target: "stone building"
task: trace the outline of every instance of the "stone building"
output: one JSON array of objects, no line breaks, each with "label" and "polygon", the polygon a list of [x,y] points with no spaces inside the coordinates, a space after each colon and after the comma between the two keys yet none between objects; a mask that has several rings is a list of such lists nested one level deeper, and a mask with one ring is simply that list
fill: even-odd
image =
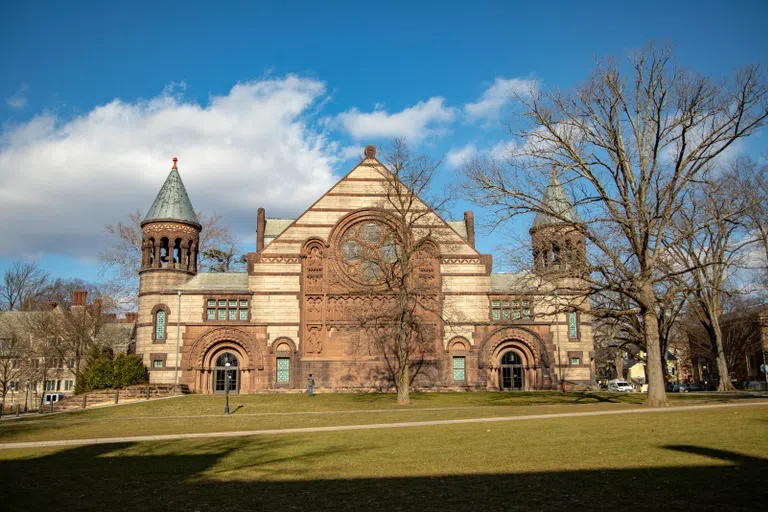
[{"label": "stone building", "polygon": [[[383,199],[392,185],[390,172],[376,159],[374,146],[368,146],[362,161],[296,219],[269,219],[262,208],[257,209],[257,251],[248,254],[246,273],[197,273],[200,226],[174,160],[173,168],[143,221],[143,242],[136,347],[147,365],[152,383],[179,383],[196,392],[212,393],[225,391],[225,364],[229,362],[231,392],[303,389],[311,372],[319,389],[364,390],[391,388],[390,367],[380,353],[363,348],[368,331],[351,317],[352,311],[383,309],[393,297],[371,285],[375,273],[365,254],[394,254],[386,239],[388,211]],[[588,302],[580,296],[578,274],[585,250],[579,217],[554,173],[545,194],[550,206],[570,223],[539,214],[531,229],[533,270],[522,274],[492,273],[492,256],[476,251],[473,214],[466,211],[463,221],[445,221],[415,197],[424,216],[413,238],[430,236],[432,247],[419,262],[418,276],[436,284],[432,298],[439,310],[433,319],[435,338],[424,341],[428,346],[413,385],[418,389],[529,390],[559,388],[562,379],[573,389],[592,385],[594,350]]]}]

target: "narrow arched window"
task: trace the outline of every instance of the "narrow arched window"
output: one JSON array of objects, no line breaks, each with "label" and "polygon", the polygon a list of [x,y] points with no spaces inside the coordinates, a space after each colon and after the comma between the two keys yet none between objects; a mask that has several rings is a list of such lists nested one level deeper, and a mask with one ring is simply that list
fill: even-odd
[{"label": "narrow arched window", "polygon": [[155,318],[155,340],[164,340],[166,335],[166,312],[163,310],[157,310]]}]

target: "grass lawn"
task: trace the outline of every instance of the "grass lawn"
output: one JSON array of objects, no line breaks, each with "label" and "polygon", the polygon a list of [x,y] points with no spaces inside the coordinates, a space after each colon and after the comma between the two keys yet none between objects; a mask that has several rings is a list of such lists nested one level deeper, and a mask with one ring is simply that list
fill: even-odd
[{"label": "grass lawn", "polygon": [[[490,417],[615,409],[637,408],[645,397],[640,394],[575,393],[540,392],[539,393],[417,393],[412,396],[413,405],[409,407],[398,406],[394,394],[320,394],[310,398],[302,394],[234,395],[230,397],[231,416],[223,416],[224,396],[193,395],[62,414],[36,416],[0,422],[0,443],[162,434],[233,431],[363,424]],[[727,396],[686,394],[674,396],[677,404],[730,400],[736,395]]]},{"label": "grass lawn", "polygon": [[[765,480],[768,475],[768,407],[760,406],[630,415],[544,419],[525,422],[462,425],[239,438],[130,443],[54,449],[0,450],[0,477],[3,483],[0,504],[8,510],[334,510],[494,510],[629,510],[648,509],[747,510],[762,509],[768,497]],[[204,409],[207,397],[188,397],[163,403],[165,412],[181,406],[177,416],[186,411],[183,405]],[[78,415],[117,418],[140,406],[127,406]],[[574,406],[546,404],[528,410],[554,407],[574,412]],[[314,406],[324,409],[343,399],[328,397],[328,403]],[[593,404],[586,407],[634,407],[621,404]],[[260,403],[261,397],[242,397],[245,404]],[[2,423],[2,431],[28,420]],[[499,407],[520,410],[526,407],[509,405]],[[61,422],[68,414],[49,418]],[[435,399],[444,404],[452,399],[442,397]]]}]

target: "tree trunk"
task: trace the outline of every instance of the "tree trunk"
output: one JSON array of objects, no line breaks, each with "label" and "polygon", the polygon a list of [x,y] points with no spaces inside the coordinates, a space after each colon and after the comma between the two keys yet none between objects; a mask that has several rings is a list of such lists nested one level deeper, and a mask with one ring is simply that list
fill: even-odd
[{"label": "tree trunk", "polygon": [[734,391],[735,389],[731,382],[730,378],[728,365],[723,345],[722,330],[719,323],[719,319],[715,317],[711,324],[710,336],[711,335],[716,355],[716,362],[718,371],[719,381],[717,391]]},{"label": "tree trunk", "polygon": [[[654,407],[663,407],[669,405],[666,395],[663,369],[661,363],[659,334],[657,317],[654,311],[653,307],[646,307],[643,315],[644,319],[644,323],[646,351],[646,371],[648,387],[648,395],[643,405]],[[649,284],[648,289],[645,295],[652,297],[653,292]],[[647,301],[645,305],[652,304],[652,301]]]},{"label": "tree trunk", "polygon": [[623,361],[623,355],[617,353],[614,357],[614,362],[616,375],[615,378],[618,379],[623,379],[624,368]]},{"label": "tree trunk", "polygon": [[410,388],[409,390],[410,381],[408,359],[400,354],[398,354],[397,388],[398,394],[397,401],[398,405],[410,405]]}]

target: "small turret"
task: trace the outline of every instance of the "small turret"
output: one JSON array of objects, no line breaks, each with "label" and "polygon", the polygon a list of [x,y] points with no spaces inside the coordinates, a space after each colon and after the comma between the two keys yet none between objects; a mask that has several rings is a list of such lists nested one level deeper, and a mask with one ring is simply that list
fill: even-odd
[{"label": "small turret", "polygon": [[556,168],[553,164],[552,175],[543,197],[543,211],[537,213],[530,231],[533,248],[534,268],[539,273],[548,273],[553,272],[571,275],[577,275],[585,263],[585,250],[584,223],[575,208],[558,178]]},{"label": "small turret", "polygon": [[[192,206],[177,168],[177,158],[173,158],[173,166],[170,173],[141,224],[143,236],[142,240],[141,291],[161,285],[167,287],[181,284],[197,273],[197,263],[201,225]],[[146,273],[161,273],[166,277],[149,279]]]}]

